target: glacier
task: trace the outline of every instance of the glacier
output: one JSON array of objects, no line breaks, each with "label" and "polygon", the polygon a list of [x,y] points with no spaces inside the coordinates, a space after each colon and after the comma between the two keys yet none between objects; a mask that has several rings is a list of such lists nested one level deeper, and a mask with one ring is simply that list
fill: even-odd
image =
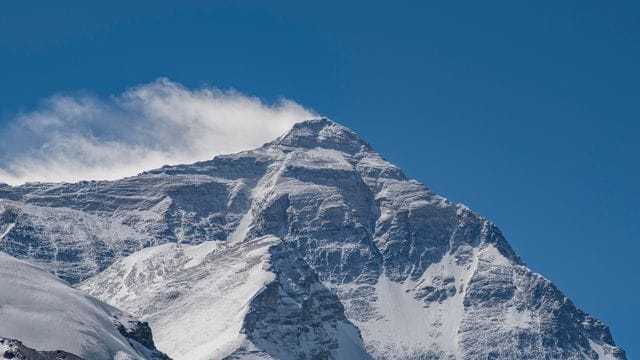
[{"label": "glacier", "polygon": [[20,186],[0,185],[0,251],[42,267],[78,288],[151,324],[159,349],[175,359],[597,359],[625,359],[624,351],[616,346],[607,325],[577,308],[553,283],[530,270],[509,245],[495,224],[462,205],[453,203],[406,176],[354,132],[324,117],[296,124],[290,131],[260,148],[189,165],[167,166],[117,181],[86,181],[72,184],[30,183]]}]

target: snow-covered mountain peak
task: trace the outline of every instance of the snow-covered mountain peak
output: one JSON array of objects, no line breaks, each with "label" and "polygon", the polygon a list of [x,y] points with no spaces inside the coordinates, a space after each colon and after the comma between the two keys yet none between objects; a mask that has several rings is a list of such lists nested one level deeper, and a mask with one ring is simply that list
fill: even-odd
[{"label": "snow-covered mountain peak", "polygon": [[[103,300],[111,301],[151,324],[162,348],[175,355],[193,350],[207,358],[217,358],[223,349],[232,350],[229,358],[305,358],[450,359],[625,359],[624,351],[616,347],[607,326],[575,307],[551,282],[528,269],[493,223],[462,205],[454,204],[405,176],[400,169],[385,160],[351,130],[324,118],[299,123],[284,135],[258,149],[218,157],[200,163],[164,167],[122,180],[71,184],[30,184],[18,187],[0,187],[0,250],[36,263],[73,283],[83,282],[82,288]],[[222,324],[233,324],[229,342],[210,340],[228,334]],[[236,290],[243,294],[227,306],[223,293],[232,294]],[[208,295],[194,289],[200,283]],[[190,327],[196,319],[211,319]],[[344,351],[360,354],[347,358]]]},{"label": "snow-covered mountain peak", "polygon": [[354,154],[363,151],[371,151],[372,149],[370,145],[351,130],[327,118],[322,118],[314,119],[301,122],[294,125],[291,130],[266,146],[292,147],[312,149],[317,147],[336,150],[351,154]]}]

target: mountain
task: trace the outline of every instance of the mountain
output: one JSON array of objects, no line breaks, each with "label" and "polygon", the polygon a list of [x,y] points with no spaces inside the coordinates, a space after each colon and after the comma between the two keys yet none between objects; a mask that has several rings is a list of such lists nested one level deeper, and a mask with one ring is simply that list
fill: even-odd
[{"label": "mountain", "polygon": [[167,358],[155,349],[148,325],[133,319],[130,315],[85,294],[53,276],[44,270],[16,259],[6,254],[0,253],[0,353],[6,359],[81,359],[115,359],[119,360],[150,359],[162,360]]},{"label": "mountain", "polygon": [[299,123],[281,137],[257,149],[189,165],[167,166],[122,180],[63,184],[32,183],[17,187],[0,186],[0,250],[43,267],[81,289],[150,323],[160,349],[176,359],[218,358],[339,359],[625,359],[625,353],[615,345],[607,326],[580,310],[548,280],[532,272],[514,252],[495,225],[463,205],[451,203],[405,175],[349,129],[323,118]]}]

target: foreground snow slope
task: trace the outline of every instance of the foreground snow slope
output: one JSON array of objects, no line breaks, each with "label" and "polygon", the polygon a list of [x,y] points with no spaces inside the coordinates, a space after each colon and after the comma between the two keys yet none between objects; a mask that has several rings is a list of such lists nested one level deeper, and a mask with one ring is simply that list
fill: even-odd
[{"label": "foreground snow slope", "polygon": [[131,338],[127,338],[118,330],[118,326],[133,330],[141,325],[126,314],[108,305],[73,288],[41,269],[0,252],[0,338],[18,339],[28,347],[47,351],[62,350],[86,359],[145,359],[160,358],[160,354],[156,354]]},{"label": "foreground snow slope", "polygon": [[[217,157],[213,160],[189,165],[169,166],[115,182],[85,182],[74,184],[28,184],[20,187],[0,186],[0,249],[37,263],[75,284],[88,278],[89,291],[135,312],[135,300],[118,297],[119,291],[103,292],[118,283],[114,262],[141,249],[166,243],[199,244],[211,239],[227,243],[228,251],[270,238],[280,239],[268,250],[270,271],[276,279],[257,292],[244,316],[242,331],[257,349],[278,358],[304,340],[308,349],[327,349],[326,357],[337,356],[341,335],[324,344],[322,332],[342,328],[342,316],[359,328],[368,354],[376,358],[421,359],[528,359],[551,358],[574,359],[625,359],[624,351],[616,347],[607,326],[576,308],[551,282],[528,270],[494,224],[462,205],[451,203],[405,175],[351,131],[324,118],[297,124],[288,133],[256,150]],[[145,293],[138,295],[154,304],[184,304],[180,313],[198,312],[201,304],[181,303],[180,296],[159,300]],[[167,288],[182,290],[181,282],[197,281],[202,273],[180,269]],[[206,277],[215,278],[219,270],[207,264]],[[246,272],[248,277],[259,279],[258,273]],[[318,285],[326,296],[317,295]]]}]

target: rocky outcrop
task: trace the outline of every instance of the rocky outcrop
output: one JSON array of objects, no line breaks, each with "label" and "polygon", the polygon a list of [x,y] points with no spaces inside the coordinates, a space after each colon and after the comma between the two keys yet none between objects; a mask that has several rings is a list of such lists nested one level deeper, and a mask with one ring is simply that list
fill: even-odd
[{"label": "rocky outcrop", "polygon": [[23,360],[84,360],[79,357],[64,351],[56,350],[58,351],[37,351],[26,346],[17,340],[11,339],[0,338],[0,359]]}]

